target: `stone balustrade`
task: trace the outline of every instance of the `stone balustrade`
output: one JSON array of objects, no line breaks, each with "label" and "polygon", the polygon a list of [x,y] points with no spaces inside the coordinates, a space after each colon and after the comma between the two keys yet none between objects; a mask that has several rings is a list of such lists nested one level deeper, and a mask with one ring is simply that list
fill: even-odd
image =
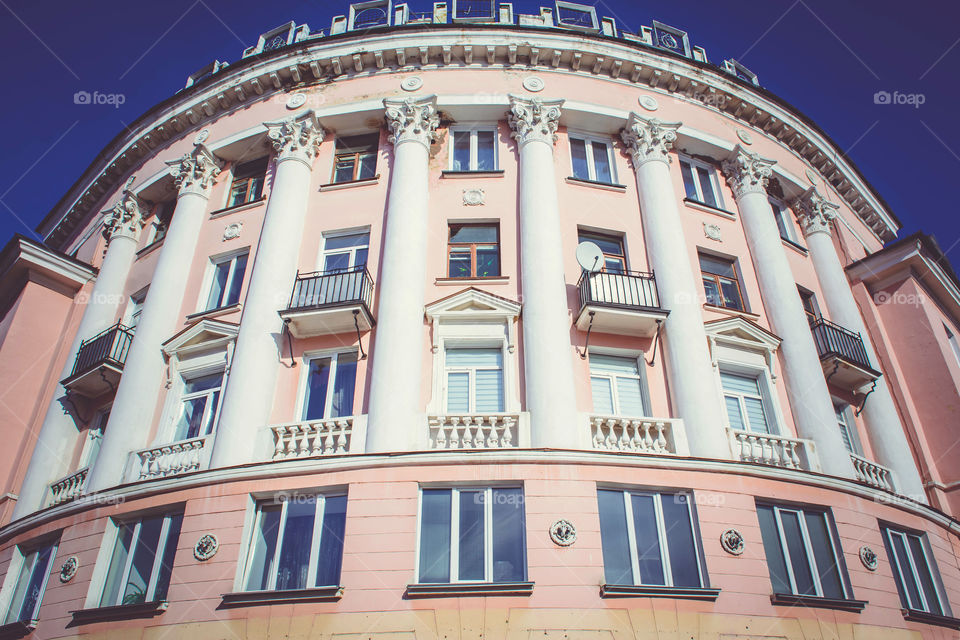
[{"label": "stone balustrade", "polygon": [[821,471],[813,441],[773,434],[727,429],[733,456],[736,460],[786,468],[813,471]]},{"label": "stone balustrade", "polygon": [[272,427],[275,444],[272,460],[319,457],[346,454],[354,451],[353,446],[356,445],[354,434],[354,416],[278,425]]},{"label": "stone balustrade", "polygon": [[520,414],[497,414],[447,415],[436,415],[428,416],[429,434],[429,449],[485,449],[521,447],[522,431]]},{"label": "stone balustrade", "polygon": [[851,454],[851,459],[853,463],[856,474],[857,481],[873,487],[890,491],[896,491],[893,479],[893,474],[891,470],[885,467],[856,454]]},{"label": "stone balustrade", "polygon": [[50,506],[59,504],[73,500],[81,496],[84,492],[87,477],[89,471],[89,467],[85,467],[51,484],[50,489],[51,493]]},{"label": "stone balustrade", "polygon": [[135,456],[140,466],[138,479],[143,480],[176,475],[198,470],[204,465],[204,450],[206,442],[208,436],[204,436],[160,445],[136,452]]},{"label": "stone balustrade", "polygon": [[599,450],[637,453],[646,454],[676,454],[681,453],[678,449],[676,436],[677,430],[676,419],[636,418],[605,416],[590,416],[590,422],[592,447]]}]

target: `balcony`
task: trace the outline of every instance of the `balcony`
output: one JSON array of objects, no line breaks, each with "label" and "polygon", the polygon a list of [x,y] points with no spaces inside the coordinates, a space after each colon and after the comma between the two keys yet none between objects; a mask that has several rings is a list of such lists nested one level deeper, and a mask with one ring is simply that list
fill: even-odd
[{"label": "balcony", "polygon": [[350,269],[302,274],[298,273],[287,309],[279,313],[295,338],[305,338],[322,335],[329,335],[355,331],[369,331],[375,323],[371,314],[373,282],[364,265]]},{"label": "balcony", "polygon": [[484,413],[460,415],[428,415],[429,437],[429,449],[445,450],[523,448],[530,447],[529,425],[525,414],[515,413]]},{"label": "balcony", "polygon": [[772,434],[739,430],[727,428],[733,458],[740,461],[784,468],[820,472],[820,467],[813,441]]},{"label": "balcony", "polygon": [[271,427],[275,444],[272,460],[276,461],[289,459],[318,458],[364,452],[365,445],[364,430],[364,417],[350,416],[278,425]]},{"label": "balcony", "polygon": [[857,481],[862,484],[889,491],[896,492],[892,471],[885,467],[856,454],[850,454],[851,460],[853,464]]},{"label": "balcony", "polygon": [[85,467],[61,479],[56,481],[50,485],[50,501],[49,506],[53,506],[73,500],[83,495],[87,478],[89,473],[89,468]]},{"label": "balcony", "polygon": [[576,322],[577,328],[582,331],[590,329],[603,333],[645,337],[651,337],[655,334],[658,324],[670,313],[660,308],[655,279],[653,273],[631,272],[616,273],[610,272],[589,273],[584,271],[578,283],[580,298],[580,310]]},{"label": "balcony", "polygon": [[129,480],[146,480],[178,475],[206,468],[208,464],[210,449],[206,444],[208,440],[212,443],[214,437],[210,435],[160,445],[134,452],[132,474]]},{"label": "balcony", "polygon": [[680,419],[633,418],[609,416],[590,416],[591,443],[595,450],[642,454],[663,455],[688,455],[683,424]]},{"label": "balcony", "polygon": [[811,329],[817,348],[823,370],[828,382],[851,392],[856,392],[871,384],[879,378],[881,374],[870,366],[869,360],[861,335],[821,318],[811,322]]},{"label": "balcony", "polygon": [[133,329],[118,323],[99,334],[81,343],[71,375],[61,383],[67,390],[92,399],[116,388],[133,338]]}]

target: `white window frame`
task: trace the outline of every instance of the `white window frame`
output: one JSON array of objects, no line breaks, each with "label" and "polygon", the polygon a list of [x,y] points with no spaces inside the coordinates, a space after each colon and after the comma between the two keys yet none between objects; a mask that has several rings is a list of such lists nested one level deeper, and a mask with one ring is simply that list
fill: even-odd
[{"label": "white window frame", "polygon": [[[481,371],[493,371],[500,370],[502,379],[505,383],[504,370],[506,359],[502,343],[485,346],[481,344],[458,344],[454,342],[445,346],[443,359],[444,363],[443,383],[444,395],[443,400],[444,414],[452,411],[448,408],[449,378],[449,373],[468,373],[468,414],[475,414],[479,413],[476,408],[476,372]],[[446,362],[447,350],[466,349],[464,348],[495,350],[501,351],[501,369],[495,369],[491,367],[469,366],[448,366]],[[505,409],[507,404],[506,399],[506,389],[504,384],[502,403]]]},{"label": "white window frame", "polygon": [[944,322],[943,325],[947,338],[948,343],[955,358],[958,366],[960,366],[960,343],[955,335]]},{"label": "white window frame", "polygon": [[772,196],[768,196],[768,200],[770,204],[775,221],[779,219],[778,232],[782,223],[783,227],[783,235],[781,235],[781,239],[797,244],[799,243],[793,223],[791,219],[790,210],[784,202]]},{"label": "white window frame", "polygon": [[[803,508],[792,507],[773,504],[762,503],[761,505],[772,509],[788,578],[792,595],[799,595],[793,570],[790,553],[781,519],[781,510],[797,514],[801,533],[801,541],[803,545],[807,563],[814,583],[816,597],[824,597],[818,569],[805,519],[805,512]],[[834,523],[826,511],[819,509],[809,511],[824,516],[827,527],[827,536],[845,599],[851,597],[845,569],[840,561],[842,550],[838,550],[834,536]]]},{"label": "white window frame", "polygon": [[[897,582],[898,591],[902,590],[903,599],[907,601],[909,610],[932,613],[930,606],[923,592],[922,584],[915,563],[909,542],[909,535],[918,538],[927,568],[930,574],[935,596],[938,600],[938,605],[944,615],[950,616],[951,612],[948,602],[942,590],[941,580],[935,563],[931,563],[926,536],[905,530],[884,525],[882,528],[886,538],[889,551],[892,557],[891,564],[896,563],[896,568],[901,578]],[[893,535],[899,536],[903,541],[910,572],[918,589],[918,594],[922,608],[918,609],[909,606],[910,597],[903,582],[904,569],[902,565],[902,561],[893,544]]]},{"label": "white window frame", "polygon": [[[307,409],[306,396],[307,386],[310,374],[310,365],[313,360],[325,358],[331,358],[331,373],[327,382],[327,394],[324,404],[324,418],[312,421],[325,421],[333,419],[343,419],[351,416],[343,416],[336,418],[330,417],[334,386],[336,381],[339,356],[349,354],[360,354],[356,348],[341,348],[309,351],[303,354],[301,372],[298,383],[298,394],[295,414],[298,421],[306,421],[305,413]],[[359,356],[357,362],[357,379],[355,379],[354,416],[356,413],[356,384],[359,379]]]},{"label": "white window frame", "polygon": [[144,287],[129,296],[123,318],[123,324],[128,327],[135,328],[139,322],[142,313],[149,287]]},{"label": "white window frame", "polygon": [[[109,525],[110,530],[105,534],[98,557],[95,571],[87,597],[87,608],[97,608],[121,605],[126,585],[128,581],[143,520],[163,515],[163,519],[159,540],[163,541],[162,548],[157,547],[144,601],[153,603],[163,557],[167,549],[171,519],[177,516],[183,516],[181,511],[154,514],[146,514],[118,521],[110,518]],[[117,595],[119,602],[100,605],[107,585],[107,580],[113,553],[119,541],[119,532],[121,527],[134,520],[136,522],[122,573],[121,588]]]},{"label": "white window frame", "polygon": [[846,431],[851,449],[850,453],[854,455],[862,455],[862,448],[857,430],[857,426],[849,404],[834,399],[833,403],[837,416],[838,428]]},{"label": "white window frame", "polygon": [[490,132],[494,134],[493,153],[493,160],[494,168],[482,171],[498,171],[500,167],[499,160],[498,128],[494,125],[462,125],[450,127],[448,169],[450,171],[464,172],[463,168],[459,170],[454,169],[454,138],[457,133],[470,133],[470,157],[467,171],[481,171],[477,169],[478,163],[478,132]]},{"label": "white window frame", "polygon": [[[209,256],[197,306],[197,313],[206,313],[226,308],[222,306],[207,308],[213,282],[218,265],[228,262],[233,262],[243,255],[247,255],[247,264],[245,268],[241,285],[240,296],[237,304],[242,304],[243,296],[243,287],[246,283],[247,270],[252,268],[249,254],[250,247],[245,247],[227,253]],[[235,264],[230,270],[222,295],[226,295],[230,290],[235,274]]]},{"label": "white window frame", "polygon": [[362,27],[363,29],[383,27],[391,26],[393,9],[391,0],[369,0],[367,1],[354,3],[350,5],[348,21],[348,31],[352,31],[356,29],[355,24],[355,18],[358,13],[369,8],[383,7],[386,14],[386,22],[384,23],[369,27]]},{"label": "white window frame", "polygon": [[102,440],[113,404],[98,409],[88,428],[81,452],[78,468],[80,469],[87,468],[93,465],[95,461],[90,459],[95,440]]},{"label": "white window frame", "polygon": [[[19,620],[13,620],[9,623],[4,622],[9,615],[18,582],[25,568],[26,561],[29,556],[35,553],[39,556],[39,551],[48,546],[52,547],[50,561],[40,586],[40,593],[31,616],[26,622],[36,621],[40,610],[47,585],[50,575],[55,571],[59,540],[53,540],[47,539],[46,541],[29,543],[24,545],[16,545],[9,563],[0,593],[0,625],[13,623]],[[32,576],[36,561],[36,557],[29,570]]]},{"label": "white window frame", "polygon": [[[561,0],[556,0],[555,4],[556,26],[562,28],[591,32],[599,30],[599,26],[598,17],[594,6]],[[560,21],[561,8],[581,12],[587,14],[591,17],[591,27],[565,23]]]},{"label": "white window frame", "polygon": [[[728,395],[736,397],[740,408],[741,414],[748,432],[753,433],[767,433],[777,436],[780,432],[780,427],[770,397],[770,390],[767,386],[763,370],[747,369],[727,364],[721,364],[719,374],[726,373],[739,376],[752,378],[757,381],[759,396],[726,391],[723,387],[722,376],[720,380],[723,397],[724,416],[728,427],[733,428],[729,423],[729,418],[726,413],[725,399]],[[758,431],[750,428],[749,417],[746,408],[744,397],[760,400],[769,428],[768,432]]]},{"label": "white window frame", "polygon": [[710,185],[714,194],[718,209],[725,210],[725,204],[723,198],[718,175],[716,167],[711,164],[680,154],[679,159],[680,163],[686,163],[690,165],[695,187],[697,194],[697,203],[708,207],[712,206],[706,203],[703,193],[703,188],[697,168],[705,169],[709,173]]},{"label": "white window frame", "polygon": [[[528,579],[528,556],[526,546],[526,536],[527,532],[524,488],[522,484],[508,484],[504,485],[472,486],[421,486],[418,493],[417,528],[417,538],[415,558],[415,583],[420,583],[420,562],[422,531],[423,490],[447,490],[451,492],[451,514],[449,583],[437,583],[440,584],[462,584],[493,583],[493,490],[498,489],[520,489],[522,498],[521,505],[524,516],[521,520],[523,543],[523,581]],[[461,492],[475,492],[482,491],[484,496],[484,578],[480,580],[459,580],[459,501]]]},{"label": "white window frame", "polygon": [[620,377],[633,379],[633,376],[624,376],[603,372],[598,372],[597,377],[602,377],[611,380],[614,415],[618,417],[649,417],[652,412],[651,402],[645,368],[644,352],[620,350],[603,348],[589,349],[588,356],[588,373],[591,379],[595,376],[589,360],[590,356],[594,355],[609,356],[633,360],[637,363],[638,373],[637,378],[640,385],[640,393],[644,416],[625,416],[622,412],[619,405],[619,398],[615,379]]},{"label": "white window frame", "polygon": [[[316,271],[320,272],[325,271],[325,263],[327,255],[341,254],[345,253],[349,254],[349,261],[351,265],[355,265],[356,259],[356,253],[358,249],[366,248],[368,253],[367,260],[368,265],[370,261],[370,227],[362,227],[360,228],[339,230],[323,233],[322,237],[320,250],[318,253]],[[358,246],[341,249],[333,249],[329,250],[326,248],[327,242],[331,239],[340,237],[361,235],[367,234],[367,244],[362,247]]]},{"label": "white window frame", "polygon": [[[197,370],[180,371],[180,391],[177,409],[173,418],[173,431],[172,435],[176,435],[176,430],[186,401],[206,396],[210,397],[215,391],[219,390],[219,396],[215,407],[211,407],[211,401],[205,404],[204,413],[205,417],[213,410],[212,419],[210,423],[210,434],[198,434],[195,438],[213,436],[216,432],[226,384],[226,372],[222,369],[205,370],[203,369]],[[190,380],[219,373],[221,377],[220,388],[213,388],[202,391],[190,393],[186,393],[186,386]],[[188,440],[193,438],[184,438]]]},{"label": "white window frame", "polygon": [[612,138],[605,138],[582,133],[573,131],[575,132],[568,132],[568,145],[570,156],[570,160],[571,176],[575,179],[583,179],[574,175],[572,143],[573,140],[579,140],[585,142],[585,148],[588,171],[588,176],[587,180],[604,184],[609,184],[598,180],[593,152],[593,144],[597,143],[606,145],[607,149],[607,154],[610,171],[610,184],[617,184],[618,177],[615,156],[614,142]]}]

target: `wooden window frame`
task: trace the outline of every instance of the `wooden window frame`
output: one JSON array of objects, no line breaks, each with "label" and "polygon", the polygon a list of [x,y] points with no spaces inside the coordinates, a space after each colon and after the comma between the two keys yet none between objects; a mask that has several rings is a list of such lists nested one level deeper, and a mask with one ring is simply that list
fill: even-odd
[{"label": "wooden window frame", "polygon": [[[501,277],[502,268],[500,248],[500,240],[499,223],[448,223],[448,239],[446,255],[447,277],[455,279],[476,279],[497,278]],[[450,241],[450,231],[453,226],[464,227],[493,227],[496,231],[496,240],[492,242],[455,243]],[[477,275],[477,246],[489,245],[493,243],[496,247],[498,267],[496,275],[484,276]],[[466,276],[449,276],[451,255],[454,249],[462,249],[465,248],[470,248],[470,274]]]}]

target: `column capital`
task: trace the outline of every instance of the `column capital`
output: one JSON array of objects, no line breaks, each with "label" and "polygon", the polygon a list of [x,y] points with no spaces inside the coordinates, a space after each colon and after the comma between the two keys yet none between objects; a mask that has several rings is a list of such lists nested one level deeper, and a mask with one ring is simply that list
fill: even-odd
[{"label": "column capital", "polygon": [[656,118],[645,118],[635,113],[631,113],[626,126],[621,132],[621,138],[623,142],[629,149],[635,169],[639,168],[644,163],[655,160],[669,164],[671,160],[669,153],[677,138],[677,130],[682,124],[678,122],[674,123],[664,122]]},{"label": "column capital", "polygon": [[776,161],[761,158],[758,153],[748,151],[738,144],[729,157],[723,161],[722,168],[727,180],[737,199],[748,193],[760,193],[766,195],[766,188],[772,173],[772,168]]},{"label": "column capital", "polygon": [[509,125],[513,131],[512,135],[521,146],[531,141],[538,141],[545,142],[552,146],[557,140],[557,130],[561,113],[561,106],[565,103],[562,99],[546,101],[535,98],[526,98],[510,94],[510,110],[507,115]]},{"label": "column capital", "polygon": [[103,227],[103,234],[109,244],[115,238],[124,236],[138,242],[140,233],[144,225],[145,213],[148,208],[147,204],[130,191],[125,189],[116,204],[111,208],[104,212]]},{"label": "column capital", "polygon": [[179,196],[189,193],[208,197],[211,189],[222,169],[222,161],[218,158],[203,144],[196,144],[191,152],[186,153],[181,159],[166,162],[170,168],[170,172],[174,179]]},{"label": "column capital", "polygon": [[403,142],[412,141],[418,142],[429,148],[430,144],[437,138],[437,128],[439,124],[439,117],[437,113],[436,95],[432,95],[421,98],[408,98],[401,100],[384,99],[385,115],[387,125],[390,131],[389,141],[395,146]]},{"label": "column capital", "polygon": [[313,110],[308,111],[282,120],[264,123],[273,147],[277,154],[277,161],[296,160],[301,162],[311,168],[325,134]]},{"label": "column capital", "polygon": [[816,187],[812,186],[792,202],[796,217],[805,238],[815,233],[822,232],[831,234],[830,222],[837,216],[838,205],[830,202],[820,195]]}]

